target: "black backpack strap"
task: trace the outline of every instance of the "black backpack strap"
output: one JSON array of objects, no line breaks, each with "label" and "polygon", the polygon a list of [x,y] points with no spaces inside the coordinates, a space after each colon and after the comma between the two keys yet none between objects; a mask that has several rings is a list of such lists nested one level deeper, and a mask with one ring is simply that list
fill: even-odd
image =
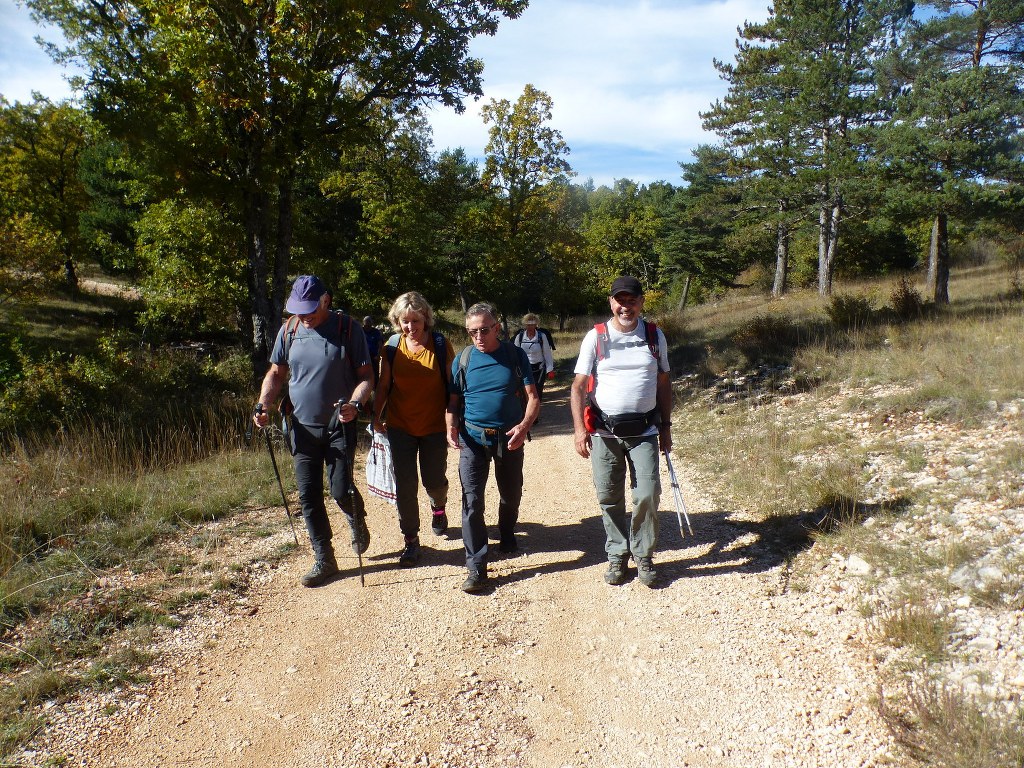
[{"label": "black backpack strap", "polygon": [[460,353],[458,359],[458,366],[454,382],[456,389],[461,395],[464,394],[466,387],[466,371],[473,346],[468,344]]},{"label": "black backpack strap", "polygon": [[358,385],[357,370],[354,359],[350,353],[352,334],[352,320],[346,313],[342,312],[338,314],[338,335],[343,347],[346,351],[346,355],[353,373],[353,379]]},{"label": "black backpack strap", "polygon": [[446,350],[446,339],[439,331],[432,332],[434,347],[434,355],[438,363],[438,367],[442,382],[444,401],[446,405],[450,396],[450,388],[449,381],[446,370],[447,365]]},{"label": "black backpack strap", "polygon": [[287,364],[290,348],[296,334],[299,321],[298,315],[292,314],[287,320],[285,324],[285,330],[283,342],[284,350],[284,358]]},{"label": "black backpack strap", "polygon": [[520,364],[520,357],[519,359],[520,348],[509,342],[502,340],[500,342],[511,364],[516,385],[514,389],[510,386],[509,393],[515,392],[519,396],[525,407],[526,395],[525,387],[522,382],[523,374],[523,370]]}]

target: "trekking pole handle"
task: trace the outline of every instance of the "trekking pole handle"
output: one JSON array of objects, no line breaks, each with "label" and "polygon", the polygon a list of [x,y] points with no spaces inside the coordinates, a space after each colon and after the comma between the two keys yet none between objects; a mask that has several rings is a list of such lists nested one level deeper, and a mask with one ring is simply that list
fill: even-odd
[{"label": "trekking pole handle", "polygon": [[263,424],[257,424],[255,420],[258,417],[269,412],[265,405],[261,401],[254,406],[252,415],[254,416],[253,423],[263,429]]},{"label": "trekking pole handle", "polygon": [[[250,419],[244,434],[246,443],[247,445],[251,444],[252,435],[255,424],[254,420]],[[253,414],[254,417],[263,413],[264,408],[262,403],[257,403],[254,409]]]}]

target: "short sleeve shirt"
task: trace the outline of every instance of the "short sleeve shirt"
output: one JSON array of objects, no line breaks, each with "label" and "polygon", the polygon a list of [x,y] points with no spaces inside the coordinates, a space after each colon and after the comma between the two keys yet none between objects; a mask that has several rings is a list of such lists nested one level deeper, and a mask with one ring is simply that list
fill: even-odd
[{"label": "short sleeve shirt", "polygon": [[[609,351],[605,358],[597,362],[597,380],[593,398],[602,412],[612,415],[649,412],[657,406],[657,375],[670,370],[667,355],[667,342],[661,330],[657,329],[659,355],[657,361],[652,355],[647,343],[645,328],[642,319],[633,330],[625,333],[618,332],[611,321],[606,323],[609,339]],[[574,372],[578,375],[590,375],[596,359],[597,330],[592,328],[584,338]]]},{"label": "short sleeve shirt", "polygon": [[416,354],[409,352],[404,335],[400,336],[394,358],[391,364],[392,379],[387,402],[387,421],[389,427],[393,426],[417,437],[421,437],[444,431],[447,389],[441,376],[442,366],[451,366],[454,355],[451,343],[444,339],[445,357],[442,361],[437,360],[432,334],[429,343]]},{"label": "short sleeve shirt", "polygon": [[[452,364],[453,386],[464,401],[463,420],[481,427],[507,430],[522,420],[524,413],[524,403],[518,395],[520,384],[524,387],[534,384],[529,360],[523,350],[506,341],[491,353],[485,353],[472,346],[465,373],[465,389],[459,389],[458,378],[459,360],[461,353]],[[520,380],[513,385],[517,367],[520,373]]]},{"label": "short sleeve shirt", "polygon": [[[330,422],[337,402],[349,400],[357,382],[355,370],[371,363],[363,329],[349,318],[345,323],[341,323],[342,314],[332,311],[324,322],[315,328],[307,329],[301,322],[282,325],[269,358],[273,364],[287,366],[289,373],[289,396],[294,407],[294,417],[299,423],[312,426],[325,426]],[[341,337],[342,324],[349,329],[345,339]],[[286,344],[286,334],[292,337]]]}]

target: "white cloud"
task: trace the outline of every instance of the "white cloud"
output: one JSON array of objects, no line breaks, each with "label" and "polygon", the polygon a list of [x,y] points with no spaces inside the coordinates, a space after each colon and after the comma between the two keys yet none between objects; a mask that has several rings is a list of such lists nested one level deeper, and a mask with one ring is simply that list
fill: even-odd
[{"label": "white cloud", "polygon": [[[732,60],[737,26],[766,18],[767,0],[534,0],[520,19],[502,22],[495,37],[478,38],[472,45],[473,55],[485,61],[483,101],[467,103],[466,113],[460,116],[449,110],[435,110],[430,115],[437,149],[462,146],[471,157],[482,157],[488,133],[479,116],[480,107],[492,98],[517,99],[528,82],[551,96],[554,104],[552,124],[578,153],[569,157],[582,178],[593,177],[599,184],[626,177],[643,182],[660,179],[678,180],[678,161],[689,161],[691,148],[716,138],[703,132],[698,114],[726,92],[711,59]],[[0,92],[12,101],[29,99],[34,89],[55,100],[70,95],[69,85],[32,38],[41,31],[13,0],[0,0]]]},{"label": "white cloud", "polygon": [[[765,0],[608,2],[569,0],[535,0],[520,19],[502,23],[495,37],[476,40],[471,50],[485,62],[484,103],[493,98],[517,99],[527,82],[550,95],[554,103],[552,125],[561,132],[569,146],[587,144],[625,147],[663,155],[664,174],[652,177],[650,161],[645,173],[634,173],[624,165],[601,167],[576,167],[582,177],[593,176],[600,184],[627,177],[642,181],[678,178],[678,161],[690,160],[690,148],[715,139],[702,131],[699,114],[726,91],[712,63],[713,58],[732,60],[737,27],[747,20],[762,20],[766,14]],[[479,117],[480,103],[474,103],[460,117],[448,110],[435,112],[431,119],[438,148],[464,146],[470,156],[481,157],[488,135]],[[630,153],[622,153],[622,163],[630,161]]]}]

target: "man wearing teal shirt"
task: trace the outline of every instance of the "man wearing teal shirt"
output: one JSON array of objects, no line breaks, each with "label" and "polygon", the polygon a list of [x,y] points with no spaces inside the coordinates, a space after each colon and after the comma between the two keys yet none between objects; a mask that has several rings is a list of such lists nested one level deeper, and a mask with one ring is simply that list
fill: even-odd
[{"label": "man wearing teal shirt", "polygon": [[450,408],[446,414],[449,444],[460,451],[459,474],[463,489],[462,532],[466,551],[468,576],[462,588],[468,593],[486,589],[488,549],[484,510],[485,489],[492,460],[499,494],[498,522],[500,551],[511,553],[518,549],[514,531],[518,517],[523,485],[524,446],[531,426],[539,415],[540,403],[527,356],[521,349],[499,339],[497,313],[491,305],[474,304],[466,313],[466,328],[474,343],[453,362],[453,389]]}]

